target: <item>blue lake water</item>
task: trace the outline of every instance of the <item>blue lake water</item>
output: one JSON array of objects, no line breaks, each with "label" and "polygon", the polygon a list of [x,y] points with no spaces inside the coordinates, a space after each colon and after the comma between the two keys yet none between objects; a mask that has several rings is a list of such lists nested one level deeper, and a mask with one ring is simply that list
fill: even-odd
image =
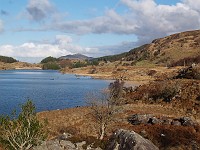
[{"label": "blue lake water", "polygon": [[0,114],[10,114],[14,108],[15,109],[19,110],[19,105],[27,101],[27,99],[31,99],[36,106],[38,112],[39,111],[62,109],[72,107],[81,106],[85,105],[85,97],[88,92],[97,91],[101,89],[105,88],[109,85],[110,81],[100,80],[95,80],[88,77],[81,77],[77,78],[75,75],[69,74],[62,74],[56,71],[46,70],[47,71],[41,70],[4,70],[0,72]]}]

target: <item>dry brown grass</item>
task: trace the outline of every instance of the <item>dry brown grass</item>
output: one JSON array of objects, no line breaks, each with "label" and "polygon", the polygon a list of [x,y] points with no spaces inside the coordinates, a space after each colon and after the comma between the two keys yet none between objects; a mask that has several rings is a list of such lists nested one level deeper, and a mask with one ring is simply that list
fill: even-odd
[{"label": "dry brown grass", "polygon": [[[157,78],[164,74],[169,76],[173,74],[180,68],[176,67],[172,68],[163,67],[159,67],[135,66],[123,66],[115,64],[118,62],[114,62],[116,63],[105,64],[102,66],[92,67],[90,66],[82,68],[68,69],[62,70],[62,72],[67,73],[71,73],[86,76],[91,76],[92,78],[105,79],[118,79],[122,78],[127,81],[132,81],[140,83],[140,84],[147,83],[147,82],[157,80]],[[89,74],[91,69],[95,69],[96,70],[94,74]],[[153,70],[155,73],[153,74],[149,73]]]},{"label": "dry brown grass", "polygon": [[[195,141],[200,145],[200,127],[195,128],[191,127],[176,126],[164,125],[132,125],[127,121],[127,117],[131,115],[136,113],[145,114],[153,114],[154,116],[161,117],[166,116],[164,117],[177,118],[182,116],[186,116],[186,113],[182,110],[178,110],[170,105],[162,105],[152,104],[152,105],[141,103],[131,104],[124,105],[119,107],[119,112],[115,119],[116,121],[111,123],[108,128],[107,137],[108,137],[116,130],[120,128],[129,130],[133,130],[138,133],[146,132],[145,137],[151,140],[158,146],[161,148],[165,147],[167,149],[176,149],[184,150],[188,144],[187,149],[190,149],[190,143]],[[85,137],[91,137],[91,139],[95,139],[94,137],[98,137],[98,126],[95,122],[91,117],[90,113],[91,111],[89,107],[80,107],[78,108],[74,108],[62,110],[58,110],[38,113],[38,117],[41,119],[47,118],[49,123],[48,125],[49,133],[49,138],[52,138],[64,132],[68,132],[76,136],[73,140],[81,140],[80,137],[83,137],[83,139],[89,139]],[[166,134],[166,137],[161,137],[161,134]]]},{"label": "dry brown grass", "polygon": [[6,63],[0,62],[0,70],[16,69],[41,69],[41,65],[39,64],[32,64],[24,62],[20,62],[10,63]]}]

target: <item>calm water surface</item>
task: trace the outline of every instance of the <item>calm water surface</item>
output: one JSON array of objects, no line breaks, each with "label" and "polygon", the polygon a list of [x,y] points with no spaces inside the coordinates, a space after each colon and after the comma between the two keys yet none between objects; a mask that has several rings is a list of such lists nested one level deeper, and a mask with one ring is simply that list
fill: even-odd
[{"label": "calm water surface", "polygon": [[19,109],[19,104],[23,103],[28,99],[34,100],[33,101],[36,106],[38,112],[39,111],[61,109],[72,107],[81,106],[85,105],[85,98],[86,94],[90,91],[97,91],[107,87],[110,81],[100,80],[95,80],[88,77],[82,77],[78,78],[74,75],[70,74],[61,74],[57,71],[29,70],[6,70],[4,71],[0,71],[0,114],[10,114],[13,109]]}]

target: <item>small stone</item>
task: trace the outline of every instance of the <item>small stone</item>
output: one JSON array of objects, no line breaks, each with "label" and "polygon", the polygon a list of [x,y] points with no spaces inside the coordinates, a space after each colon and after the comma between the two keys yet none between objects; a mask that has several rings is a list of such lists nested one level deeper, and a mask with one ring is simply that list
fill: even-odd
[{"label": "small stone", "polygon": [[181,126],[181,122],[177,120],[173,120],[171,124],[172,125]]}]

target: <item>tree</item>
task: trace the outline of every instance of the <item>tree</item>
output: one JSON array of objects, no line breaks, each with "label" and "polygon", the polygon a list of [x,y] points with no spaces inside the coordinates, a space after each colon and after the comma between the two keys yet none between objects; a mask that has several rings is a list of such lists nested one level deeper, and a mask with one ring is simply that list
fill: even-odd
[{"label": "tree", "polygon": [[40,123],[37,118],[36,116],[35,107],[32,101],[28,100],[25,104],[21,106],[21,111],[17,117],[17,119],[15,113],[14,114],[12,118],[14,119],[12,119],[8,116],[1,116],[0,119],[0,141],[7,149],[14,150],[27,150],[36,145],[37,145],[47,137],[47,135],[44,128],[44,123]]},{"label": "tree", "polygon": [[[116,105],[118,101],[121,90],[117,89],[122,87],[120,86],[122,86],[121,82],[115,81],[112,86],[108,86],[110,87],[106,89],[101,92],[97,93],[97,92],[90,93],[88,97],[89,103],[91,110],[91,114],[92,116],[99,126],[99,138],[101,141],[104,137],[105,136],[108,125],[115,120],[115,116],[119,109],[118,105],[117,107]],[[116,84],[119,83],[120,83],[120,85]]]},{"label": "tree", "polygon": [[56,62],[58,61],[58,59],[54,57],[50,56],[45,58],[40,62],[43,63]]},{"label": "tree", "polygon": [[0,62],[11,63],[17,62],[17,60],[11,57],[4,56],[0,56]]},{"label": "tree", "polygon": [[110,99],[109,101],[115,105],[119,105],[121,103],[123,96],[123,89],[125,82],[122,80],[117,79],[112,83],[110,83],[109,88],[110,95]]}]

